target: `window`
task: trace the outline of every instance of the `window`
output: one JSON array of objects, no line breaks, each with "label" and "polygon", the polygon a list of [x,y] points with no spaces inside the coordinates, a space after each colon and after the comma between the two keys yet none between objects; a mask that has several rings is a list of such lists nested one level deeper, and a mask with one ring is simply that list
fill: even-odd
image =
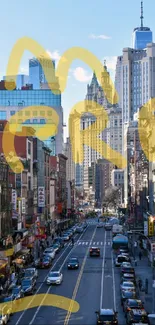
[{"label": "window", "polygon": [[23,112],[22,111],[18,111],[18,116],[22,117],[21,116],[23,115]]},{"label": "window", "polygon": [[38,120],[37,119],[33,119],[33,123],[36,124],[38,123]]},{"label": "window", "polygon": [[30,112],[29,111],[25,111],[25,116],[30,116]]},{"label": "window", "polygon": [[30,124],[30,119],[29,119],[25,121],[24,124]]},{"label": "window", "polygon": [[7,115],[5,111],[0,111],[0,119],[2,120],[6,120],[7,119]]},{"label": "window", "polygon": [[13,116],[11,115],[15,115],[16,111],[10,111],[10,115]]},{"label": "window", "polygon": [[45,124],[45,119],[40,119],[40,123],[42,124]]}]

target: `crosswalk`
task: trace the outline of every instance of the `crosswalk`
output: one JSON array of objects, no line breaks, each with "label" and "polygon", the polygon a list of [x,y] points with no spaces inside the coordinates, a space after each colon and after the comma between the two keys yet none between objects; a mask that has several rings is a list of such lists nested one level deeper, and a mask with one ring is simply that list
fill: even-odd
[{"label": "crosswalk", "polygon": [[[74,246],[92,246],[101,247],[105,245],[107,246],[111,246],[112,245],[111,241],[107,241],[106,243],[102,241],[82,241],[78,240],[80,241],[75,242]],[[72,245],[72,243],[68,244],[71,245]]]}]

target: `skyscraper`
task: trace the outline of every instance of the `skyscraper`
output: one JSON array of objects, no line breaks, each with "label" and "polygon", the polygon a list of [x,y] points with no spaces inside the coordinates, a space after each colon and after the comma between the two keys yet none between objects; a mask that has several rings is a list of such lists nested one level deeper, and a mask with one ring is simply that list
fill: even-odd
[{"label": "skyscraper", "polygon": [[[43,88],[40,86],[47,83],[44,71],[46,71],[46,69],[51,69],[50,78],[51,78],[50,82],[54,82],[56,81],[55,72],[55,63],[56,62],[52,61],[53,65],[53,70],[51,67],[51,61],[50,59],[42,58],[33,58],[29,60],[29,83],[32,84],[33,84],[33,89],[39,89]],[[44,70],[43,68],[44,66]]]},{"label": "skyscraper", "polygon": [[132,39],[132,48],[135,49],[143,49],[147,47],[147,44],[152,42],[153,40],[152,32],[149,27],[144,27],[143,24],[143,18],[144,20],[143,13],[143,1],[141,1],[141,15],[140,20],[141,18],[141,25],[140,27],[136,27],[133,32]]}]

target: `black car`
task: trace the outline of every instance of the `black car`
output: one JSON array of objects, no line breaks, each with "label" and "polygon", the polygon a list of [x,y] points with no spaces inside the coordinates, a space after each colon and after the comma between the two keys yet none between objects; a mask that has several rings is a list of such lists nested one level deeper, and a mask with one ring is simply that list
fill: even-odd
[{"label": "black car", "polygon": [[100,248],[96,247],[91,247],[89,251],[89,255],[92,256],[100,256]]},{"label": "black car", "polygon": [[68,267],[68,269],[78,269],[79,267],[79,263],[78,258],[73,257],[71,258],[70,258],[67,265]]},{"label": "black car", "polygon": [[108,324],[111,325],[118,325],[117,314],[118,313],[111,309],[101,309],[98,311],[96,311],[97,317],[97,323],[95,324],[100,325]]},{"label": "black car", "polygon": [[36,281],[32,278],[23,278],[21,282],[22,292],[23,290],[24,295],[29,295],[34,294],[36,285]]},{"label": "black car", "polygon": [[122,291],[121,294],[121,303],[122,307],[123,305],[127,299],[136,299],[136,292],[135,291],[131,291],[127,290],[129,291]]},{"label": "black car", "polygon": [[146,325],[150,324],[150,323],[147,313],[143,308],[143,310],[139,309],[134,309],[132,310],[127,313],[126,324],[128,325],[139,324],[137,323],[148,324]]},{"label": "black car", "polygon": [[22,287],[21,286],[17,286],[13,288],[12,291],[13,299],[16,300],[20,299],[24,297],[24,292],[23,294]]},{"label": "black car", "polygon": [[124,302],[123,307],[123,309],[125,313],[125,317],[127,314],[127,313],[133,309],[144,309],[144,306],[141,300],[135,299],[128,299]]}]

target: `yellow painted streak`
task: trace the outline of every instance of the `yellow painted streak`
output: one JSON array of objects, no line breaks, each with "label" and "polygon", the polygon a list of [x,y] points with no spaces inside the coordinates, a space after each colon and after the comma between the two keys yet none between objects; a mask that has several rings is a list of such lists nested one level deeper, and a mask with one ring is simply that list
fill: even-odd
[{"label": "yellow painted streak", "polygon": [[[79,275],[74,289],[70,305],[69,309],[64,322],[64,325],[68,325],[71,314],[73,311],[74,304],[73,306],[74,299],[76,299],[76,297],[79,287],[83,273],[83,272],[86,262],[89,251],[89,246],[87,250],[86,249],[86,254],[83,261]],[[95,235],[96,229],[97,228],[95,228],[91,241],[92,241]]]},{"label": "yellow painted streak", "polygon": [[57,307],[68,311],[70,307],[71,303],[72,305],[72,312],[75,313],[79,310],[79,304],[75,301],[71,301],[71,299],[65,297],[52,294],[38,294],[34,296],[33,300],[32,301],[32,297],[25,297],[20,299],[13,302],[1,303],[0,305],[0,309],[1,311],[4,306],[8,305],[8,309],[12,309],[12,313],[24,311],[25,310],[31,308],[39,307],[40,305],[42,306],[46,306]]}]

